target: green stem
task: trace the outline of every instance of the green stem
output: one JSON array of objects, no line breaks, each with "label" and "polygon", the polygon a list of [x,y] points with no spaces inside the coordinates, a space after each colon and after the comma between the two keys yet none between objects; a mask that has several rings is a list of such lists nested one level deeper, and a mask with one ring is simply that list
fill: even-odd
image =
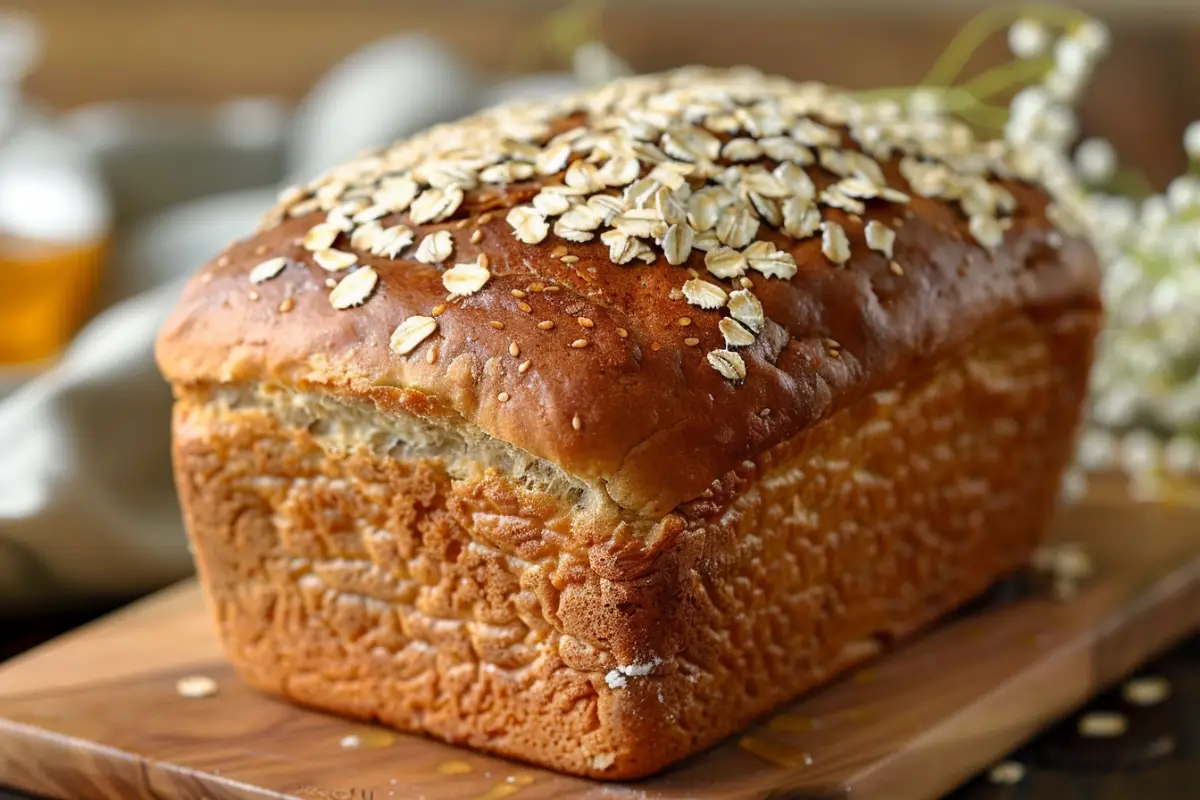
[{"label": "green stem", "polygon": [[987,71],[964,83],[960,86],[978,100],[982,100],[1021,86],[1031,80],[1043,77],[1054,64],[1053,59],[1046,56],[1032,59],[1015,61]]},{"label": "green stem", "polygon": [[1145,175],[1135,170],[1126,168],[1119,171],[1105,190],[1110,193],[1120,194],[1136,198],[1142,198],[1147,197],[1155,193],[1154,187]]},{"label": "green stem", "polygon": [[957,34],[921,82],[921,85],[944,86],[952,84],[958,77],[976,51],[994,34],[1004,29],[1016,19],[1028,17],[1047,23],[1055,23],[1065,27],[1087,20],[1086,15],[1066,8],[1050,5],[1030,5],[1026,6],[1006,6],[989,9],[972,18]]}]

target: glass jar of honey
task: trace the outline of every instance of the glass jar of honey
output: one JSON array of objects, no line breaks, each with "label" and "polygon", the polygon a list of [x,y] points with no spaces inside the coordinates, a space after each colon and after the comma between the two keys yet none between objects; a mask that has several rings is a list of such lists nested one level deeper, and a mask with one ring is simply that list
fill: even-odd
[{"label": "glass jar of honey", "polygon": [[0,13],[0,369],[38,364],[52,359],[68,342],[89,311],[103,261],[110,222],[109,206],[96,170],[86,151],[23,98],[19,85],[33,63],[38,47],[36,30],[26,18]]}]

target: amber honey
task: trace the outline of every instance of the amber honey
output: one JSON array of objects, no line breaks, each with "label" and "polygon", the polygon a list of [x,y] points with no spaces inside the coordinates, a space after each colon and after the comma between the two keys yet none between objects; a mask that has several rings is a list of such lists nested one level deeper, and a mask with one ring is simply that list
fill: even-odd
[{"label": "amber honey", "polygon": [[46,244],[0,236],[0,366],[36,362],[52,358],[67,344],[85,318],[95,291],[106,248],[103,242],[74,245]]}]

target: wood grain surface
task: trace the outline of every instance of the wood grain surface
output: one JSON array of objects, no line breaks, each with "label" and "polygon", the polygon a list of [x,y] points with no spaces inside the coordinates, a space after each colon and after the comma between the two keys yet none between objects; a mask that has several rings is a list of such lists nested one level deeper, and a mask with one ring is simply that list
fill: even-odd
[{"label": "wood grain surface", "polygon": [[[220,655],[196,586],[187,582],[44,646],[0,668],[0,784],[59,798],[319,798],[347,800],[398,798],[516,800],[726,798],[931,798],[949,790],[1200,625],[1200,511],[1138,504],[1107,495],[1061,515],[1054,536],[1087,544],[1098,570],[1074,600],[1060,603],[1039,592],[977,604],[846,679],[808,696],[712,750],[655,779],[627,785],[598,784],[307,711],[255,693],[240,683]],[[214,697],[187,700],[176,692],[176,680],[187,675],[209,675],[220,687]]]}]

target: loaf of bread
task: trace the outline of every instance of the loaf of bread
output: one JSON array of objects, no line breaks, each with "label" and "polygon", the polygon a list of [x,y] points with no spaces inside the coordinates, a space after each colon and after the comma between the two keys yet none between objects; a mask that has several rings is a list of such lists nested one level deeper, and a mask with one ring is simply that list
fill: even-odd
[{"label": "loaf of bread", "polygon": [[623,81],[580,96],[491,110],[389,147],[285,192],[258,233],[233,245],[193,279],[157,342],[158,364],[175,389],[174,454],[177,483],[205,592],[228,655],[248,683],[296,702],[581,775],[612,779],[645,776],[698,751],[968,600],[1026,561],[1050,517],[1082,405],[1101,313],[1098,264],[1058,192],[1046,189],[1047,161],[974,138],[963,125],[744,70],[689,69]]}]

